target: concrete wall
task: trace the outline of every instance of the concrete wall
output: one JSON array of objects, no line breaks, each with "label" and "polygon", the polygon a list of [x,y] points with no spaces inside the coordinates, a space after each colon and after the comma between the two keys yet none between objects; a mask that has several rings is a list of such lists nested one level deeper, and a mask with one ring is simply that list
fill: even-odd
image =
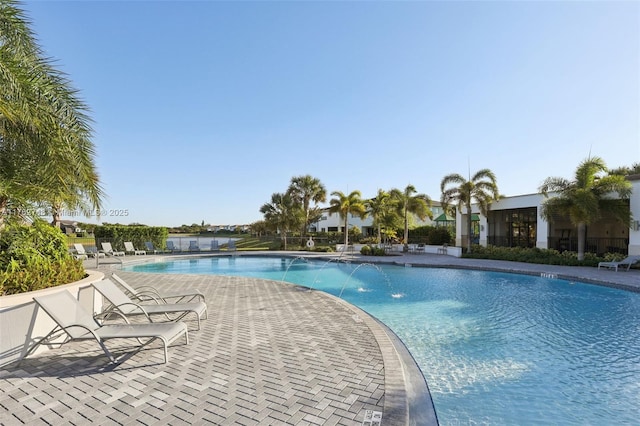
[{"label": "concrete wall", "polygon": [[[0,297],[0,367],[21,358],[33,343],[50,332],[56,325],[52,319],[35,304],[33,297],[49,294],[60,291],[69,291],[77,298],[85,309],[91,313],[96,312],[103,300],[95,298],[91,283],[104,279],[104,274],[96,271],[88,271],[88,276],[82,280],[74,283],[21,294]],[[36,353],[47,350],[47,346],[43,345],[34,352]]]}]

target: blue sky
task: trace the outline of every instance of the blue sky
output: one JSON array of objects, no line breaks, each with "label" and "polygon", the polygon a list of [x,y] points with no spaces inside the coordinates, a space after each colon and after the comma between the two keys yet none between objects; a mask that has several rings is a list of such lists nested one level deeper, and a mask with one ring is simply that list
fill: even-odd
[{"label": "blue sky", "polygon": [[[284,192],[293,176],[309,174],[320,179],[329,192],[360,190],[365,198],[374,196],[378,189],[403,188],[409,184],[438,201],[440,181],[444,175],[491,168],[504,195],[532,194],[547,176],[571,177],[577,165],[590,154],[603,157],[609,167],[628,166],[640,160],[640,2],[406,1],[284,1],[232,2],[210,1],[30,1],[22,4],[44,51],[71,80],[91,109],[99,173],[106,193],[102,221],[172,226],[195,223],[242,224],[262,219],[259,209],[276,192]],[[126,216],[111,216],[111,212],[125,212]]]}]

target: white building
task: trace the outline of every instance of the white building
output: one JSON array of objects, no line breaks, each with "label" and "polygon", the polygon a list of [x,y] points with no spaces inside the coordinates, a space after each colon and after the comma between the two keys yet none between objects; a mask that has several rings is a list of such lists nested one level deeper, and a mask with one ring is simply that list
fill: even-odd
[{"label": "white building", "polygon": [[[309,232],[344,232],[344,219],[337,213],[330,213],[328,208],[324,208],[323,213],[319,221],[310,227]],[[363,235],[371,236],[376,235],[377,230],[373,226],[373,219],[370,215],[362,219],[349,213],[348,222],[349,228],[358,227],[361,231]],[[443,210],[439,202],[433,202],[431,209],[434,219],[442,214]],[[414,225],[419,226],[434,225],[434,221],[428,218],[424,221],[414,216]]]},{"label": "white building", "polygon": [[[504,198],[491,204],[487,217],[481,215],[476,205],[472,209],[472,216],[479,216],[473,222],[472,239],[484,247],[488,244],[499,246],[516,247],[533,247],[577,251],[577,229],[568,219],[559,217],[552,223],[546,222],[540,215],[541,207],[545,197],[540,194],[532,194]],[[603,218],[587,227],[587,238],[585,251],[600,254],[608,252],[616,252],[632,255],[640,255],[640,174],[628,177],[632,184],[632,194],[629,202],[633,220],[628,224],[621,224],[613,218]],[[465,225],[465,215],[458,211],[456,215],[456,245],[464,247],[467,236]]]}]

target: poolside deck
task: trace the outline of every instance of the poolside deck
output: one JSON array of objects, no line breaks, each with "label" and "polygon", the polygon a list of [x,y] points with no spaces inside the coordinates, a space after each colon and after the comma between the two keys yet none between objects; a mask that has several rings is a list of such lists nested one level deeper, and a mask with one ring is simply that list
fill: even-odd
[{"label": "poolside deck", "polygon": [[[362,425],[367,410],[382,412],[382,425],[402,425],[417,419],[417,424],[435,424],[435,415],[427,410],[419,411],[426,405],[414,365],[382,325],[357,309],[332,296],[273,281],[252,278],[128,273],[117,272],[134,285],[153,284],[160,288],[198,288],[206,294],[210,314],[201,331],[191,332],[189,346],[178,342],[169,348],[169,363],[164,365],[159,343],[135,352],[127,341],[107,343],[125,361],[116,365],[109,365],[96,343],[90,342],[73,343],[29,358],[18,367],[13,364],[0,369],[0,424],[46,423],[53,424],[133,424]],[[406,255],[377,258],[353,256],[354,261],[376,261],[428,266],[486,269],[535,274],[546,273],[640,291],[640,271],[619,272],[582,268],[462,259],[439,255]],[[120,265],[120,260],[101,260],[100,269],[107,273]],[[130,256],[127,260],[150,260],[152,256]],[[86,262],[88,270],[95,266],[95,260]]]}]

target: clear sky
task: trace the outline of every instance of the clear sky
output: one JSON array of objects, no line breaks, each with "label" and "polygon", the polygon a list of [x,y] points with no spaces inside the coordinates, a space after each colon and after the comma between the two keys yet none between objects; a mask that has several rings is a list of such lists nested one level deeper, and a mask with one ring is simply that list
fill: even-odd
[{"label": "clear sky", "polygon": [[[438,201],[442,176],[488,168],[495,172],[501,192],[506,196],[534,193],[547,176],[571,177],[575,169],[589,154],[603,157],[609,167],[629,166],[640,159],[640,1],[405,1],[196,1],[45,1],[22,3],[41,46],[71,80],[91,109],[99,173],[106,193],[103,221],[172,226],[196,223],[243,224],[262,219],[259,209],[276,192],[284,192],[293,176],[309,174],[320,179],[329,192],[360,190],[364,198],[374,197],[378,189],[403,188],[409,184]],[[126,210],[126,216],[113,216],[109,213]]]}]

